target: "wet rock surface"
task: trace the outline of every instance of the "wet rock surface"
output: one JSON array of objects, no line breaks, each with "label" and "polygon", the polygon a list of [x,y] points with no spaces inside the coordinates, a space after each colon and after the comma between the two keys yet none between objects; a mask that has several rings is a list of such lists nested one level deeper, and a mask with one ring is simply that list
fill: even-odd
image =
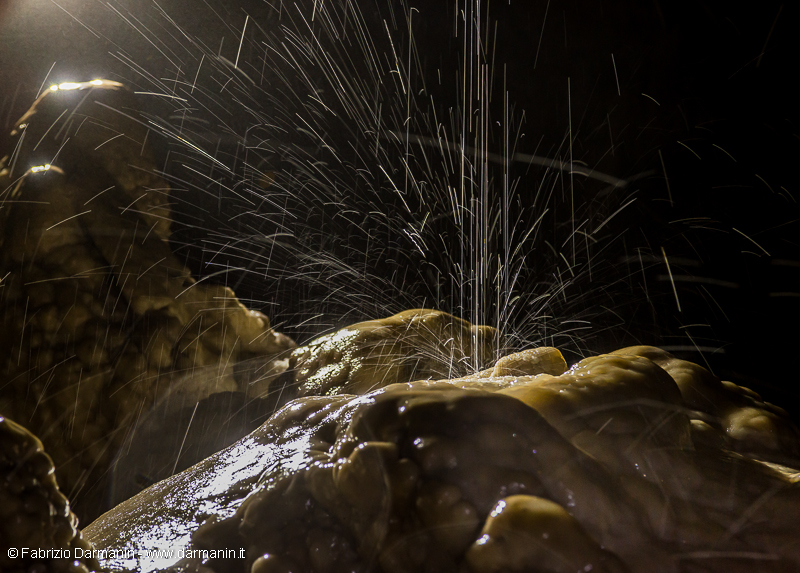
[{"label": "wet rock surface", "polygon": [[361,394],[393,383],[421,379],[456,377],[478,369],[492,361],[496,350],[500,345],[499,335],[494,328],[474,325],[443,312],[424,309],[411,309],[384,319],[361,322],[317,338],[292,353],[290,363],[298,396],[315,396],[347,393]]},{"label": "wet rock surface", "polygon": [[[307,397],[290,402],[252,435],[213,458],[132,498],[88,527],[85,534],[100,547],[179,546],[198,553],[174,566],[181,571],[612,571],[794,571],[800,564],[800,550],[796,538],[800,500],[800,433],[783,412],[747,390],[720,381],[701,368],[653,347],[633,347],[582,361],[559,374],[560,352],[544,347],[504,358],[515,367],[515,375],[493,376],[496,367],[465,378],[393,384],[363,395]],[[219,476],[231,470],[241,472],[228,490]],[[696,396],[713,396],[715,401],[701,407]],[[152,570],[153,563],[139,562],[136,570]],[[216,515],[198,527],[210,507]],[[541,372],[545,363],[555,374]]]},{"label": "wet rock surface", "polygon": [[[157,173],[147,141],[148,121],[139,115],[133,94],[116,82],[98,80],[80,84],[61,84],[45,91],[15,127],[16,145],[0,166],[0,186],[4,190],[0,221],[0,273],[2,280],[0,311],[5,327],[0,335],[0,366],[5,384],[0,401],[2,414],[23,422],[40,437],[54,457],[61,485],[86,517],[107,509],[108,469],[138,417],[168,396],[181,396],[194,403],[218,392],[243,392],[255,398],[268,394],[271,383],[286,369],[294,341],[272,330],[265,314],[245,308],[228,287],[197,283],[171,251],[168,241],[171,226],[170,187]],[[260,360],[256,375],[235,370],[235,365],[254,356]]]},{"label": "wet rock surface", "polygon": [[41,441],[23,427],[0,415],[0,552],[0,570],[11,573],[37,571],[52,573],[86,573],[99,567],[98,561],[90,555],[92,547],[77,529],[78,519],[72,511],[65,495],[59,490],[52,460],[44,450]]}]

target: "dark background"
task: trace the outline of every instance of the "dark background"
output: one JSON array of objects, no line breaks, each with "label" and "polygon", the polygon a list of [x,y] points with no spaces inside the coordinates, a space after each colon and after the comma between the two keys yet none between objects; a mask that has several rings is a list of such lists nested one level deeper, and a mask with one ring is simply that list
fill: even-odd
[{"label": "dark background", "polygon": [[[45,85],[69,80],[120,79],[140,92],[173,78],[193,78],[201,56],[197,46],[239,65],[256,83],[244,96],[215,83],[226,66],[209,55],[198,82],[216,95],[205,111],[195,105],[197,141],[233,165],[255,111],[281,125],[284,146],[261,160],[278,178],[275,201],[298,215],[291,237],[279,243],[249,239],[240,250],[227,248],[225,238],[271,236],[288,223],[273,203],[262,204],[262,217],[236,218],[242,206],[181,171],[182,165],[202,159],[185,157],[165,138],[154,138],[166,173],[174,175],[177,219],[174,247],[197,274],[218,273],[249,304],[263,310],[281,330],[301,341],[331,328],[415,306],[435,306],[473,320],[475,302],[486,309],[477,318],[504,325],[512,345],[552,344],[564,349],[569,359],[634,343],[656,344],[712,369],[719,376],[753,388],[799,417],[800,393],[794,366],[800,305],[797,96],[798,14],[789,2],[573,0],[491,2],[484,23],[489,22],[483,58],[491,72],[490,126],[503,124],[505,91],[518,123],[517,152],[567,160],[571,141],[573,159],[619,178],[636,180],[622,190],[575,176],[575,211],[566,178],[517,162],[508,171],[519,183],[508,207],[522,226],[531,225],[544,211],[536,190],[554,188],[540,232],[524,246],[528,258],[517,289],[527,294],[526,305],[510,316],[492,295],[462,294],[449,277],[460,262],[454,254],[466,243],[467,252],[480,242],[446,216],[436,219],[446,202],[408,198],[410,215],[387,187],[380,170],[363,153],[371,143],[350,144],[362,131],[329,99],[338,120],[320,120],[338,155],[357,155],[332,167],[330,150],[316,149],[293,119],[293,106],[302,111],[307,83],[297,71],[264,66],[259,57],[265,43],[283,42],[279,25],[287,19],[279,2],[228,1],[213,3],[162,1],[157,5],[141,0],[108,3],[62,0],[6,0],[0,9],[0,126],[5,134]],[[413,2],[413,112],[421,118],[435,110],[441,124],[458,105],[465,49],[454,2]],[[377,53],[388,63],[387,54],[408,54],[404,1],[360,2]],[[311,180],[309,162],[324,161],[339,189],[304,193],[299,187]],[[572,221],[594,228],[632,198],[633,202],[595,233],[580,237],[587,244],[575,259],[570,251]],[[142,108],[175,124],[175,108],[143,97]],[[220,187],[255,181],[242,165],[217,180]],[[402,230],[420,228],[430,244],[421,253]],[[501,153],[503,129],[489,129],[488,150]],[[381,96],[390,121],[403,98],[396,94]],[[369,77],[369,65],[356,56],[347,69],[356,76]],[[385,160],[397,171],[404,144],[380,143],[398,152]],[[356,45],[341,39],[341,55],[363,55]],[[490,251],[502,244],[501,233],[489,239]],[[410,133],[431,134],[420,120]],[[495,207],[504,201],[494,190],[488,199]],[[421,160],[409,169],[424,177]],[[305,73],[314,76],[322,68],[309,64]],[[548,302],[535,302],[540,293],[551,294]],[[163,14],[181,26],[183,37]],[[268,269],[254,262],[268,257]],[[499,166],[489,173],[499,181]]]}]

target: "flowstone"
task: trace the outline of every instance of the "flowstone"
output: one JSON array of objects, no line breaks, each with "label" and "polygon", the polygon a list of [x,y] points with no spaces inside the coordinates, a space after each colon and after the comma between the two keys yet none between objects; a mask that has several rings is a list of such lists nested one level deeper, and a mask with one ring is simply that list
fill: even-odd
[{"label": "flowstone", "polygon": [[[3,191],[0,212],[0,314],[5,325],[0,336],[0,364],[4,386],[0,402],[0,413],[22,422],[41,438],[56,463],[59,481],[70,496],[79,498],[85,516],[103,511],[108,469],[141,413],[170,396],[195,402],[218,392],[237,391],[259,398],[288,366],[288,353],[296,346],[291,339],[272,330],[266,315],[243,307],[230,288],[196,282],[170,249],[170,186],[158,175],[148,141],[148,122],[138,113],[134,95],[117,82],[96,81],[55,86],[46,91],[15,126],[16,147],[0,164],[0,187]],[[256,356],[263,362],[257,378],[242,376],[233,365]]]},{"label": "flowstone", "polygon": [[564,572],[795,571],[800,565],[800,548],[796,533],[800,524],[800,433],[783,411],[745,389],[720,381],[702,368],[653,347],[632,347],[583,360],[568,369],[557,348],[538,348],[507,356],[488,369],[463,378],[398,382],[357,395],[308,396],[291,401],[253,434],[209,459],[123,503],[86,528],[84,534],[100,548],[140,553],[155,546],[183,550],[179,563],[111,560],[106,565],[143,571],[166,567],[174,570],[235,573],[382,571],[387,572]]}]

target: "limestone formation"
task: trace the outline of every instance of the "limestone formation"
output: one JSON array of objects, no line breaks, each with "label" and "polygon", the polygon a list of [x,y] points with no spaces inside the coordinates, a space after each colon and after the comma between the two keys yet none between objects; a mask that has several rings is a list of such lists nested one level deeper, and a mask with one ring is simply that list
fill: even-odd
[{"label": "limestone formation", "polygon": [[[720,381],[704,369],[653,347],[633,347],[583,360],[567,369],[557,348],[540,348],[509,355],[487,370],[462,378],[399,382],[358,395],[307,396],[289,403],[253,434],[197,466],[125,502],[86,529],[85,534],[100,547],[184,546],[190,553],[177,567],[184,571],[245,572],[440,572],[577,571],[677,573],[681,571],[736,572],[790,572],[800,567],[800,549],[796,533],[800,524],[800,433],[781,409],[763,402],[754,392]],[[128,563],[146,572],[152,563]],[[244,558],[224,558],[244,549]],[[698,396],[714,396],[714,401],[699,401]]]},{"label": "limestone formation", "polygon": [[99,567],[97,560],[92,556],[92,548],[77,529],[78,519],[71,511],[68,500],[59,489],[54,473],[53,463],[40,441],[32,434],[14,422],[0,416],[0,570],[9,573],[36,571],[46,571],[54,573],[86,573]]},{"label": "limestone formation", "polygon": [[[170,394],[181,394],[197,401],[217,392],[240,391],[259,397],[288,365],[287,354],[296,345],[288,338],[272,330],[266,315],[243,307],[230,288],[197,281],[170,250],[170,187],[158,174],[149,144],[147,119],[139,115],[133,94],[117,82],[99,80],[78,84],[63,84],[47,89],[15,127],[16,145],[0,166],[0,279],[0,313],[4,326],[0,339],[0,369],[4,385],[0,400],[0,412],[37,433],[55,458],[59,481],[71,497],[93,489],[92,499],[102,499],[107,470],[137,417]],[[255,380],[236,371],[235,364],[257,356],[268,365]],[[87,509],[88,515],[101,508]]]}]

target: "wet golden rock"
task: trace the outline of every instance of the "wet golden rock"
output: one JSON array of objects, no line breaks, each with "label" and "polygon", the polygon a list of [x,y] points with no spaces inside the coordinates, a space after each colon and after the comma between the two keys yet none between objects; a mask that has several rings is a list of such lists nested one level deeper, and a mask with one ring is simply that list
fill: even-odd
[{"label": "wet golden rock", "polygon": [[476,326],[443,312],[425,309],[415,309],[402,312],[384,319],[361,322],[316,339],[293,352],[290,359],[290,367],[295,373],[295,382],[298,386],[298,395],[330,395],[340,393],[364,393],[390,384],[428,378],[455,378],[477,369],[494,359],[499,342],[496,330],[487,326]]},{"label": "wet golden rock", "polygon": [[559,349],[548,347],[539,347],[518,352],[499,358],[493,367],[476,373],[473,377],[478,378],[496,378],[506,376],[531,376],[541,374],[548,374],[556,376],[564,373],[569,368]]},{"label": "wet golden rock", "polygon": [[[87,535],[103,547],[119,547],[193,528],[199,509],[219,515],[192,533],[191,547],[200,550],[246,549],[246,560],[207,559],[183,562],[183,569],[229,572],[298,570],[319,573],[352,571],[415,572],[583,571],[676,573],[694,569],[712,572],[748,571],[789,572],[800,568],[800,550],[796,535],[800,522],[800,458],[793,453],[800,434],[783,413],[744,390],[731,388],[704,370],[652,347],[636,347],[583,360],[557,375],[562,368],[554,348],[507,356],[502,376],[479,374],[460,378],[396,383],[359,395],[308,396],[290,402],[249,437],[198,466],[134,497],[87,528]],[[728,427],[741,418],[748,420],[748,431],[778,433],[772,449],[759,438],[725,436]],[[241,462],[244,450],[249,461],[230,490],[218,477]],[[688,399],[714,393],[727,400],[700,408]],[[199,495],[194,484],[219,484]],[[149,524],[169,511],[157,530]]]},{"label": "wet golden rock", "polygon": [[699,365],[679,359],[660,349],[646,346],[637,346],[618,350],[611,354],[633,355],[646,357],[662,368],[675,380],[684,402],[696,412],[704,414],[703,419],[733,451],[744,451],[770,461],[793,460],[800,457],[800,435],[786,413],[782,408],[766,402],[755,392],[727,381],[721,381]]},{"label": "wet golden rock", "polygon": [[[68,500],[59,490],[56,480],[52,461],[37,438],[21,426],[0,415],[0,570],[10,573],[40,571],[48,573],[83,573],[100,568],[95,558],[83,558],[83,553],[89,552],[92,547],[83,537],[77,528],[78,522],[76,516],[71,512]],[[43,556],[31,556],[32,549],[44,552]],[[22,553],[24,547],[28,555]],[[76,552],[82,556],[76,558]]]},{"label": "wet golden rock", "polygon": [[469,549],[466,557],[471,569],[477,573],[528,571],[544,570],[555,573],[570,573],[584,571],[596,573],[623,573],[629,570],[614,556],[606,552],[589,536],[585,533],[578,522],[561,506],[549,500],[533,496],[517,495],[499,500],[486,522],[480,536]]},{"label": "wet golden rock", "polygon": [[[16,326],[0,333],[0,366],[9,386],[0,398],[0,412],[15,416],[40,435],[53,455],[66,489],[77,492],[91,491],[75,501],[90,514],[99,510],[90,503],[106,497],[100,484],[136,416],[176,391],[198,400],[218,391],[253,391],[246,380],[236,375],[234,364],[256,357],[274,365],[274,375],[257,389],[264,393],[287,365],[285,356],[296,344],[271,329],[267,317],[244,308],[230,289],[196,282],[170,251],[169,185],[156,173],[153,153],[147,143],[147,123],[137,120],[136,96],[117,82],[99,80],[80,84],[63,84],[46,90],[14,128],[15,152],[0,163],[0,186],[7,191],[0,213],[0,276],[4,276],[0,311],[4,324]],[[196,368],[218,369],[219,379],[190,377]],[[100,392],[87,392],[88,386],[99,386]],[[57,156],[57,165],[47,163]]]}]

